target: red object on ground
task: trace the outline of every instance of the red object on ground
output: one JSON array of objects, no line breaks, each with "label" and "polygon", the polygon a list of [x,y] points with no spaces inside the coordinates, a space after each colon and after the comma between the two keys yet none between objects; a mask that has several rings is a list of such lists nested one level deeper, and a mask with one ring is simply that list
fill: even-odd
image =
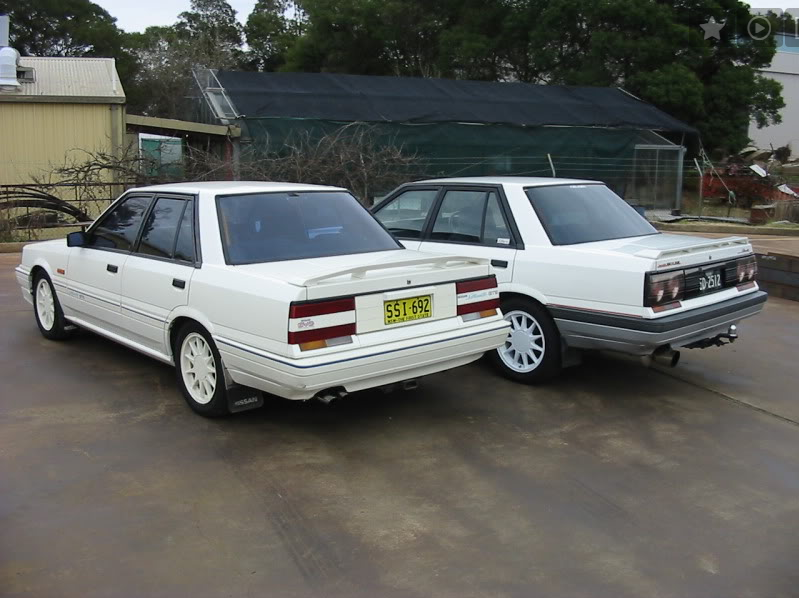
[{"label": "red object on ground", "polygon": [[[757,203],[769,203],[776,201],[796,199],[794,197],[781,191],[766,179],[759,177],[754,173],[750,176],[744,174],[740,175],[722,175],[724,185],[717,176],[706,173],[702,180],[702,193],[704,198],[721,198],[726,200],[728,196],[727,188],[733,192],[738,202],[742,207],[746,205],[746,200]],[[799,188],[790,187],[795,191],[799,192]]]}]

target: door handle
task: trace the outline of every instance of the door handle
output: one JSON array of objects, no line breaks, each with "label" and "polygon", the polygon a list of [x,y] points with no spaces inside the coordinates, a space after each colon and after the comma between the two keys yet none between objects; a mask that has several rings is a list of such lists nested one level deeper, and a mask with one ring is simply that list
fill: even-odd
[{"label": "door handle", "polygon": [[107,264],[106,268],[108,272],[113,273],[117,273],[118,271],[118,266],[116,265],[111,264]]},{"label": "door handle", "polygon": [[507,268],[508,266],[508,261],[506,260],[502,260],[492,259],[490,263],[493,267],[500,268]]},{"label": "door handle", "polygon": [[184,280],[173,278],[172,285],[173,286],[179,289],[185,289],[186,283],[186,281]]}]

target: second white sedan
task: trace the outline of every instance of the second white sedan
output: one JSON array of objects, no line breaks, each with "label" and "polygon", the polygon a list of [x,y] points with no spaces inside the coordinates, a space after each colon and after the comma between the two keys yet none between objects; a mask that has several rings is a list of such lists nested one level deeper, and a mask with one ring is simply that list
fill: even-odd
[{"label": "second white sedan", "polygon": [[86,232],[26,246],[16,274],[25,299],[32,304],[39,329],[47,339],[65,339],[78,327],[95,332],[176,367],[178,383],[190,407],[202,415],[215,416],[262,405],[260,390],[290,399],[333,398],[362,389],[392,385],[469,363],[504,343],[508,328],[499,311],[498,285],[487,260],[407,251],[344,189],[295,184],[214,182],[153,186],[130,190],[109,207]]}]

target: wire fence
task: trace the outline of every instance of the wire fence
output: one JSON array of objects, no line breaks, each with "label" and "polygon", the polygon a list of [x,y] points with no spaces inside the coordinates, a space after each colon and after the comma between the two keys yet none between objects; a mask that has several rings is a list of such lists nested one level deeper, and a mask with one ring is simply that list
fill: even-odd
[{"label": "wire fence", "polygon": [[[637,151],[630,157],[610,157],[537,153],[533,154],[480,156],[468,154],[461,156],[437,157],[417,157],[411,178],[454,177],[475,175],[551,177],[597,180],[603,182],[630,203],[651,210],[674,210],[681,206],[683,188],[697,188],[700,176],[692,161],[680,160],[682,153],[665,146],[659,151]],[[49,184],[0,185],[0,240],[32,240],[60,234],[82,220],[93,220],[117,197],[134,184],[106,182],[84,183],[56,183]]]},{"label": "wire fence", "polygon": [[53,183],[43,184],[33,183],[29,184],[0,185],[0,241],[27,241],[57,236],[69,229],[96,218],[107,206],[132,185],[117,183]]}]

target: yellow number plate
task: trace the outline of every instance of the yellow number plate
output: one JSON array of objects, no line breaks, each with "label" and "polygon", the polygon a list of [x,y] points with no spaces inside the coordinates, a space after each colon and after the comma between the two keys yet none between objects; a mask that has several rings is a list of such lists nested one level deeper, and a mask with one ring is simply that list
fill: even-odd
[{"label": "yellow number plate", "polygon": [[384,301],[384,321],[386,325],[406,322],[421,319],[432,317],[432,299],[431,295],[427,295],[388,301]]}]

